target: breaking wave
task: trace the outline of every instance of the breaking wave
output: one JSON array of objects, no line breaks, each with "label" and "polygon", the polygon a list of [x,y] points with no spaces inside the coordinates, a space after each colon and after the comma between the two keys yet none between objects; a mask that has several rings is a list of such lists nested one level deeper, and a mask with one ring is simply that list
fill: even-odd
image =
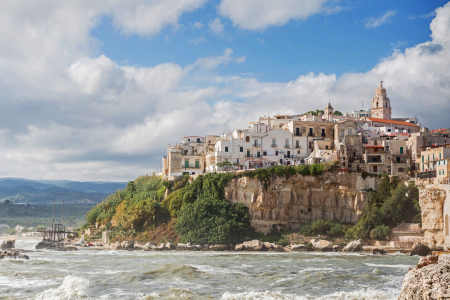
[{"label": "breaking wave", "polygon": [[59,287],[46,290],[36,295],[35,300],[69,300],[88,299],[89,280],[82,278],[70,275],[65,277],[63,283]]}]

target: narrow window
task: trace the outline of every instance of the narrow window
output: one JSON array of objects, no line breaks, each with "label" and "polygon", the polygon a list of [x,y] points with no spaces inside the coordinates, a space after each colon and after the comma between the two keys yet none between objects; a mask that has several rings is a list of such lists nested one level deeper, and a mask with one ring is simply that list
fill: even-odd
[{"label": "narrow window", "polygon": [[200,143],[201,141],[201,139],[199,138],[197,138],[197,143]]},{"label": "narrow window", "polygon": [[299,141],[296,141],[296,148],[300,148]]},{"label": "narrow window", "polygon": [[348,135],[352,135],[352,130],[350,127],[348,130]]},{"label": "narrow window", "polygon": [[246,136],[246,142],[250,142],[250,137],[248,136]]},{"label": "narrow window", "polygon": [[257,155],[258,159],[260,156],[260,152],[258,150]]},{"label": "narrow window", "polygon": [[196,160],[195,163],[195,168],[200,168],[200,162]]},{"label": "narrow window", "polygon": [[243,152],[243,147],[240,147],[240,152]]},{"label": "narrow window", "polygon": [[400,154],[403,154],[403,147],[400,147]]},{"label": "narrow window", "polygon": [[424,156],[422,154],[422,163],[424,163]]},{"label": "narrow window", "polygon": [[185,160],[185,168],[189,168],[189,160]]},{"label": "narrow window", "polygon": [[228,147],[225,147],[225,152],[228,152]]}]

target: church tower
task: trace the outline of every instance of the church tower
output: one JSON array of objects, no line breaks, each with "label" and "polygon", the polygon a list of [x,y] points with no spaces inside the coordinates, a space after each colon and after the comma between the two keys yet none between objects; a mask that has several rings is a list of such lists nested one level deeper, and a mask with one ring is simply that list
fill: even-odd
[{"label": "church tower", "polygon": [[334,108],[331,106],[330,101],[327,106],[324,110],[325,119],[330,120],[330,115],[331,117],[334,113]]},{"label": "church tower", "polygon": [[387,96],[386,90],[382,85],[383,81],[380,82],[380,87],[376,89],[375,97],[372,100],[371,117],[376,118],[382,119],[386,119],[390,120],[391,118],[391,111],[390,100]]}]

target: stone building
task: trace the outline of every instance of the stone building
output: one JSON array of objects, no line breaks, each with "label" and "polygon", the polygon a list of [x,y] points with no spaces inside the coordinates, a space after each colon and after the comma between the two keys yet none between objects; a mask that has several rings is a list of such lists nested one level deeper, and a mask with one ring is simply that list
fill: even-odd
[{"label": "stone building", "polygon": [[448,170],[448,162],[450,159],[450,144],[445,144],[441,145],[436,145],[427,147],[425,151],[422,151],[420,157],[416,161],[416,171],[415,175],[416,179],[428,179],[432,183],[437,184],[441,183],[445,179],[449,177]]},{"label": "stone building", "polygon": [[307,137],[306,143],[307,141],[308,157],[314,149],[314,140],[319,139],[334,139],[334,127],[335,123],[326,121],[319,122],[317,121],[293,121],[287,126],[285,128],[292,131],[295,137]]},{"label": "stone building", "polygon": [[359,127],[357,123],[353,121],[346,120],[338,123],[334,127],[335,136],[334,143],[338,154],[338,158],[340,161],[340,167],[343,169],[347,169],[351,171],[358,171],[362,170],[361,163],[362,158],[364,152],[363,141],[363,136],[359,134]]}]

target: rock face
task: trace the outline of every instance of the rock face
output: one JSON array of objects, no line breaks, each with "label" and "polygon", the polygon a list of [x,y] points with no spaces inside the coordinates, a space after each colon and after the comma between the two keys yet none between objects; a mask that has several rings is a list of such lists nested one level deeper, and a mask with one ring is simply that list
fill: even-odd
[{"label": "rock face", "polygon": [[348,245],[343,248],[344,253],[345,252],[358,252],[363,251],[363,245],[362,240],[356,240],[346,244]]},{"label": "rock face", "polygon": [[15,248],[15,240],[13,239],[9,239],[4,241],[3,242],[0,249],[3,250],[7,250]]},{"label": "rock face", "polygon": [[242,177],[232,180],[225,190],[226,198],[232,202],[241,203],[249,207],[252,225],[259,232],[268,233],[272,227],[281,227],[281,229],[298,229],[304,222],[321,219],[330,220],[340,219],[346,222],[355,223],[359,220],[368,198],[366,190],[370,188],[376,190],[380,179],[371,177],[364,180],[359,173],[337,172],[326,172],[318,176],[307,176],[297,175],[286,178],[281,178],[275,175],[269,180],[267,189],[264,188],[264,183],[255,178]]},{"label": "rock face", "polygon": [[429,246],[438,245],[442,245],[444,242],[444,235],[443,228],[444,230],[443,209],[445,200],[447,196],[445,190],[441,190],[432,188],[426,188],[422,185],[419,190],[419,204],[421,208],[422,216],[422,228],[424,231],[424,238],[423,242]]},{"label": "rock face", "polygon": [[421,256],[425,256],[429,254],[431,250],[428,246],[424,245],[419,242],[418,242],[413,245],[413,246],[410,253],[410,256],[417,255]]},{"label": "rock face", "polygon": [[403,282],[399,300],[415,299],[419,300],[438,299],[450,299],[450,254],[444,254],[440,256],[436,255],[427,256],[421,259],[417,267],[412,269],[406,274]]}]

